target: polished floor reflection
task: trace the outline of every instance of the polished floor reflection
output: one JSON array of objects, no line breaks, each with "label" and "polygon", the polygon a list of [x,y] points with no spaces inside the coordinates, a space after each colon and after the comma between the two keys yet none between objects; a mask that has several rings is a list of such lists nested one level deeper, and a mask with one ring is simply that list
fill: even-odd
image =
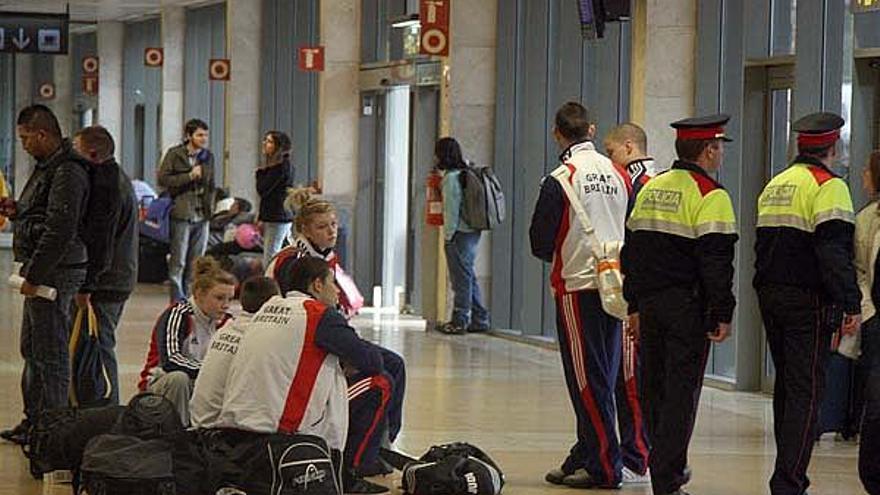
[{"label": "polished floor reflection", "polygon": [[[573,439],[574,419],[563,384],[560,360],[556,352],[489,336],[449,336],[426,332],[415,323],[386,321],[375,325],[371,317],[362,317],[356,323],[364,336],[402,353],[407,360],[408,379],[403,432],[397,446],[408,453],[420,453],[432,444],[462,439],[479,445],[498,461],[507,477],[506,495],[527,495],[541,493],[568,495],[577,492],[547,485],[543,481],[544,472],[560,463]],[[768,493],[766,482],[772,467],[774,452],[770,403],[766,396],[705,389],[691,451],[694,478],[688,489],[695,495],[748,495]],[[166,304],[166,290],[160,286],[140,286],[128,305],[117,337],[123,398],[133,394],[154,319]],[[0,346],[0,425],[11,425],[20,419],[21,403],[19,387],[21,360],[17,351],[22,299],[6,288],[0,290],[0,334],[6,345]],[[812,495],[863,494],[856,472],[857,446],[827,439],[819,443],[809,472],[813,480]],[[31,479],[19,447],[5,443],[0,444],[0,494],[69,493],[69,488],[59,487],[44,492],[42,484]],[[9,250],[0,250],[0,276],[11,269]],[[624,487],[622,494],[650,494],[647,487]],[[399,479],[392,477],[381,481],[393,486]]]}]

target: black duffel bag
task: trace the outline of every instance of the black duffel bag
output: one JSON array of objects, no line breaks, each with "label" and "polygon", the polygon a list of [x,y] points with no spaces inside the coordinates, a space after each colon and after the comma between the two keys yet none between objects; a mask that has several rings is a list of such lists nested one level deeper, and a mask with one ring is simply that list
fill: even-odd
[{"label": "black duffel bag", "polygon": [[504,476],[497,464],[479,448],[465,442],[456,442],[432,447],[417,460],[386,449],[382,449],[381,457],[402,471],[404,492],[411,495],[499,495],[504,484]]},{"label": "black duffel bag", "polygon": [[177,493],[174,475],[172,451],[170,443],[163,439],[144,440],[132,435],[104,434],[93,438],[86,447],[80,469],[81,482],[80,493],[91,495],[173,495]]},{"label": "black duffel bag", "polygon": [[40,478],[43,474],[57,470],[76,470],[80,464],[87,443],[96,436],[111,431],[125,408],[124,406],[108,406],[88,409],[63,408],[46,411],[39,415],[28,431],[28,442],[22,448],[29,461],[31,474],[36,478]]}]

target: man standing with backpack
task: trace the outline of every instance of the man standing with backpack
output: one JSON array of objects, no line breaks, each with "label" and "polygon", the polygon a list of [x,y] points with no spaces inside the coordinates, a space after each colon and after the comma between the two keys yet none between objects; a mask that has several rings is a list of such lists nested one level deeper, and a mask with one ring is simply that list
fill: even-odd
[{"label": "man standing with backpack", "polygon": [[599,291],[600,283],[598,275],[603,268],[596,255],[600,248],[593,243],[622,243],[631,186],[625,172],[615,167],[609,159],[597,152],[592,141],[595,130],[586,108],[575,102],[567,102],[556,112],[553,135],[562,151],[559,166],[543,180],[530,227],[531,252],[542,261],[552,262],[551,283],[557,306],[557,327],[559,344],[566,381],[577,419],[577,441],[561,466],[548,472],[545,478],[549,483],[578,488],[619,488],[622,483],[622,459],[615,426],[614,390],[621,356],[621,322],[606,311]]},{"label": "man standing with backpack", "polygon": [[443,137],[435,144],[435,164],[444,174],[442,185],[445,250],[448,270],[454,294],[452,320],[440,326],[437,330],[449,334],[463,334],[467,332],[483,332],[489,330],[490,314],[483,304],[480,290],[474,270],[474,263],[481,234],[478,226],[470,225],[465,219],[463,214],[464,197],[462,183],[462,175],[467,173],[468,163],[464,161],[459,143],[453,137]]},{"label": "man standing with backpack", "polygon": [[169,192],[173,199],[173,205],[171,211],[171,227],[169,277],[172,287],[171,300],[174,302],[186,299],[188,291],[187,285],[194,260],[205,253],[209,234],[208,227],[214,204],[214,162],[212,153],[207,149],[208,141],[208,125],[199,119],[191,119],[185,125],[185,138],[183,143],[169,149],[162,161],[158,174],[158,184]]},{"label": "man standing with backpack", "polygon": [[[63,139],[57,119],[50,109],[42,105],[33,105],[23,109],[17,117],[17,131],[23,147],[37,162],[17,202],[10,198],[0,200],[0,214],[14,221],[13,249],[15,261],[23,264],[19,273],[24,279],[20,291],[25,296],[21,334],[21,351],[25,362],[22,383],[25,419],[18,425],[0,433],[0,437],[18,444],[27,443],[27,431],[38,415],[45,410],[67,406],[70,375],[68,367],[68,334],[71,325],[70,310],[73,297],[85,278],[88,259],[87,247],[80,234],[89,195],[89,177],[87,165],[72,149],[68,140]],[[56,297],[52,300],[37,296],[38,286],[47,286],[56,289]]]}]

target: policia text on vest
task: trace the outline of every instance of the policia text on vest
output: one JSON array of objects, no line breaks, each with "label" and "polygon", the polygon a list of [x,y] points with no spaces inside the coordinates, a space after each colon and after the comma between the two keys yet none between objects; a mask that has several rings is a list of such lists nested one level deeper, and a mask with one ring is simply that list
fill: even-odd
[{"label": "policia text on vest", "polygon": [[622,257],[622,266],[625,274],[624,289],[630,312],[628,331],[639,338],[643,370],[643,398],[647,427],[652,448],[649,458],[653,491],[657,495],[674,494],[690,480],[690,471],[687,465],[688,444],[693,430],[710,341],[721,342],[729,335],[735,300],[732,290],[734,247],[738,238],[732,202],[724,188],[709,175],[721,166],[725,136],[723,126],[729,118],[725,114],[684,120],[672,124],[677,132],[676,146],[680,156],[670,170],[649,180],[638,195],[628,222]]},{"label": "policia text on vest", "polygon": [[827,168],[836,159],[836,146],[844,120],[832,113],[817,113],[806,116],[795,123],[799,155],[789,167],[771,180],[758,199],[758,223],[756,245],[756,273],[754,281],[768,343],[776,370],[773,410],[777,458],[770,485],[773,495],[803,494],[809,485],[807,471],[816,434],[816,423],[826,375],[825,370],[833,334],[841,330],[845,333],[855,332],[860,322],[861,297],[853,264],[854,215],[852,201],[846,183]]}]

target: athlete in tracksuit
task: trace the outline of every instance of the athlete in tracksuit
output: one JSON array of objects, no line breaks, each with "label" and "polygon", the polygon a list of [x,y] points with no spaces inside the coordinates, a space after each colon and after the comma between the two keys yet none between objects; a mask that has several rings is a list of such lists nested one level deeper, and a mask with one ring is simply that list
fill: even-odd
[{"label": "athlete in tracksuit", "polygon": [[[349,386],[348,392],[351,430],[368,433],[369,438],[350,438],[351,446],[346,453],[358,475],[365,476],[389,473],[388,469],[379,461],[378,452],[383,435],[390,443],[394,442],[402,427],[402,412],[406,381],[404,359],[392,350],[364,340],[365,345],[374,349],[382,355],[384,377],[389,379],[387,383],[374,373],[360,371],[346,376]],[[278,281],[283,291],[286,284],[284,274],[296,260],[305,257],[315,257],[325,260],[337,275],[337,286],[340,273],[344,274],[335,252],[331,249],[321,253],[305,236],[297,235],[293,243],[275,256],[267,268],[266,275]],[[355,312],[344,290],[340,286],[339,311],[349,319]],[[378,416],[381,420],[377,428],[370,428]]]},{"label": "athlete in tracksuit", "polygon": [[551,283],[556,302],[558,338],[566,381],[577,419],[577,441],[561,467],[548,473],[545,480],[552,483],[584,488],[618,488],[622,480],[621,453],[615,429],[615,407],[614,392],[622,345],[620,321],[603,311],[597,288],[595,259],[588,239],[558,180],[569,180],[600,241],[622,241],[631,186],[627,174],[598,152],[590,140],[595,127],[589,123],[586,109],[577,103],[566,103],[557,113],[554,135],[564,151],[560,157],[561,164],[550,176],[544,178],[530,227],[531,252],[537,257],[552,264]]},{"label": "athlete in tracksuit", "polygon": [[[650,445],[646,428],[641,395],[642,380],[642,360],[639,355],[640,347],[637,339],[623,338],[621,362],[615,390],[618,430],[620,434],[621,450],[624,468],[624,482],[633,483],[646,483],[651,480],[647,474]],[[610,130],[604,139],[605,151],[614,164],[623,166],[630,178],[632,184],[631,207],[641,188],[659,171],[655,160],[647,155],[647,136],[641,127],[632,123],[623,123]]]}]

